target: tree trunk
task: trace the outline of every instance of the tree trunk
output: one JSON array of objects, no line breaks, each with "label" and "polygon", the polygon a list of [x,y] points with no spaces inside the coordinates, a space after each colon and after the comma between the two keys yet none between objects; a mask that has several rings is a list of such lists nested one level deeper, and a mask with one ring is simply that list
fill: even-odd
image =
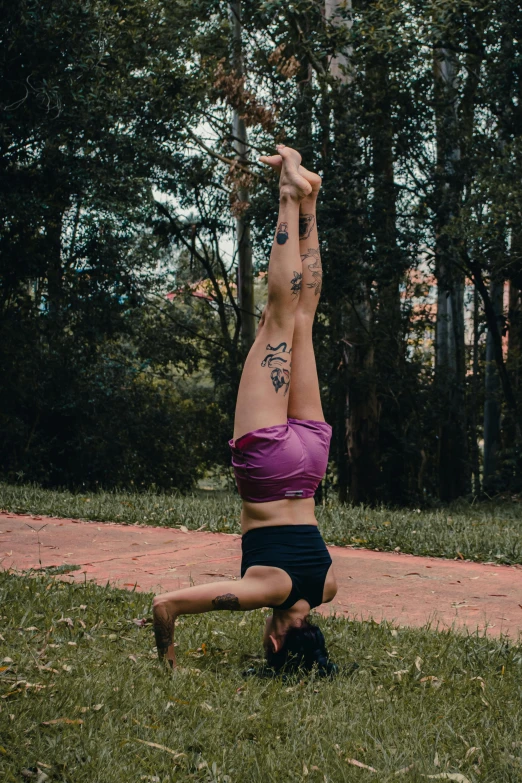
[{"label": "tree trunk", "polygon": [[[330,75],[334,78],[331,99],[333,113],[332,142],[330,161],[336,167],[332,172],[332,213],[329,218],[336,221],[335,232],[330,232],[329,253],[332,262],[331,277],[339,282],[337,290],[332,291],[331,316],[341,356],[338,371],[338,421],[338,491],[341,502],[367,503],[375,500],[379,474],[378,450],[379,446],[379,416],[380,408],[377,393],[373,336],[374,328],[374,317],[368,268],[363,249],[363,236],[366,227],[360,217],[366,212],[362,207],[364,196],[360,188],[360,177],[354,176],[360,167],[360,144],[354,133],[355,124],[351,109],[350,88],[354,77],[351,61],[351,48],[347,47],[330,60]],[[333,26],[351,27],[350,4],[339,0],[325,0],[325,18]],[[346,268],[351,266],[353,285],[349,291],[346,286]],[[336,210],[337,203],[345,206]]]},{"label": "tree trunk", "polygon": [[403,275],[400,250],[397,241],[396,189],[394,177],[393,126],[388,60],[381,52],[374,52],[365,67],[370,79],[373,120],[371,126],[373,190],[372,228],[375,235],[374,267],[376,271],[377,287],[376,321],[374,338],[375,352],[375,371],[378,378],[378,397],[386,403],[381,413],[381,404],[374,412],[378,416],[379,446],[377,457],[380,461],[380,486],[376,484],[377,497],[385,502],[400,503],[403,497],[404,465],[401,442],[401,407],[397,400],[396,391],[400,384],[400,366],[403,355],[400,290],[400,284]]},{"label": "tree trunk", "polygon": [[473,491],[475,496],[479,496],[481,492],[480,463],[478,441],[479,399],[480,369],[479,354],[480,349],[479,314],[479,307],[480,297],[476,287],[474,285],[473,304],[473,351],[471,392],[470,409],[470,427],[471,431],[470,442],[470,448],[471,468],[473,479]]},{"label": "tree trunk", "polygon": [[[495,493],[496,475],[498,468],[497,459],[500,441],[501,401],[500,397],[501,387],[495,355],[495,340],[492,330],[488,327],[486,347],[485,386],[484,417],[484,452],[483,475],[483,488],[488,493]],[[491,301],[496,317],[496,328],[501,336],[503,321],[503,280],[495,279],[491,281],[490,292]]]},{"label": "tree trunk", "polygon": [[459,130],[457,120],[457,71],[454,53],[447,49],[442,48],[435,51],[434,65],[437,141],[437,188],[435,257],[438,288],[437,299],[435,362],[435,381],[439,403],[438,458],[439,493],[441,500],[450,501],[470,491],[470,480],[466,428],[465,387],[464,302],[464,278],[460,266],[458,241],[448,233],[448,228],[460,209],[461,187],[458,170],[460,159]]},{"label": "tree trunk", "polygon": [[[517,285],[518,281],[522,282],[522,272],[519,272],[517,280],[509,280],[508,338],[506,368],[514,398],[522,405],[522,287]],[[515,491],[520,491],[522,487],[522,436],[512,409],[508,407],[504,420],[503,435],[503,448],[512,467],[509,483]],[[511,240],[511,269],[522,269],[522,233],[513,230]]]},{"label": "tree trunk", "polygon": [[[238,259],[238,301],[241,313],[241,346],[244,358],[254,341],[256,329],[254,307],[254,295],[251,236],[250,223],[246,211],[239,211],[236,221],[236,232]],[[237,75],[240,79],[244,74],[243,62],[241,12],[241,0],[230,0],[230,11],[233,35],[232,46],[232,61]],[[238,111],[234,109],[232,128],[234,138],[233,142],[239,161],[243,166],[248,167],[249,161],[246,126]],[[249,204],[249,192],[247,186],[240,186],[236,195],[240,204]]]},{"label": "tree trunk", "polygon": [[313,119],[312,66],[304,56],[301,61],[301,66],[297,75],[297,82],[296,119],[296,146],[303,158],[303,161],[310,161],[306,166],[310,166],[315,157],[315,153],[312,130]]}]

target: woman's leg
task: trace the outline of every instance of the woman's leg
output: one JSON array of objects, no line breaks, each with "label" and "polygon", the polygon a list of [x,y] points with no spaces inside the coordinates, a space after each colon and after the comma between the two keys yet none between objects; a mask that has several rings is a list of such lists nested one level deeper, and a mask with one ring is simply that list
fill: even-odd
[{"label": "woman's leg", "polygon": [[[299,300],[295,313],[292,352],[292,372],[293,382],[289,393],[288,410],[288,417],[304,420],[324,421],[312,337],[312,328],[321,290],[322,272],[316,218],[316,203],[321,184],[321,177],[300,165],[299,172],[310,184],[312,191],[300,203],[299,231],[301,268],[301,284]],[[262,161],[279,172],[283,161],[279,155],[261,157]]]},{"label": "woman's leg", "polygon": [[287,422],[290,381],[292,371],[294,320],[299,300],[299,287],[301,271],[299,236],[299,208],[301,200],[311,193],[311,185],[298,173],[301,157],[295,150],[281,146],[278,150],[282,158],[280,181],[280,200],[278,221],[269,263],[268,276],[268,303],[254,343],[245,362],[237,398],[234,428],[234,439],[253,430]]},{"label": "woman's leg", "polygon": [[159,659],[167,659],[171,666],[175,666],[176,662],[174,643],[174,632],[176,619],[181,615],[196,614],[219,610],[233,610],[242,611],[255,609],[274,604],[278,604],[285,600],[291,589],[291,580],[288,574],[280,568],[270,568],[267,575],[267,566],[253,566],[248,569],[245,577],[238,581],[227,581],[199,585],[156,596],[153,602],[153,625]]},{"label": "woman's leg", "polygon": [[324,421],[312,336],[313,323],[320,296],[322,281],[322,271],[316,217],[316,203],[321,181],[318,175],[306,172],[313,189],[311,194],[301,201],[300,212],[300,254],[302,265],[302,285],[299,302],[295,315],[293,345],[293,382],[289,397],[288,417],[305,420]]}]

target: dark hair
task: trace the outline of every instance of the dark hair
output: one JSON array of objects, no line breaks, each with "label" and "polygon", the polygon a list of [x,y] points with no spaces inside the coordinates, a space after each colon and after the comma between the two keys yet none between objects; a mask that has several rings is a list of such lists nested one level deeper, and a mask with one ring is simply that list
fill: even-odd
[{"label": "dark hair", "polygon": [[266,649],[266,657],[268,666],[278,673],[283,673],[287,674],[295,672],[299,669],[309,671],[316,665],[319,676],[332,676],[337,673],[337,666],[330,661],[325,644],[325,640],[320,628],[305,619],[300,625],[290,627],[286,633],[282,646],[279,651],[275,652],[270,645]]}]

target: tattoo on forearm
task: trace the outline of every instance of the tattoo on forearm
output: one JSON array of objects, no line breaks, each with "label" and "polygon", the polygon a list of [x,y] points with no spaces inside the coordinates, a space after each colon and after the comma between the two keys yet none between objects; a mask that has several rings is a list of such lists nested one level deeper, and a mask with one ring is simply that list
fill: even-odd
[{"label": "tattoo on forearm", "polygon": [[284,397],[288,392],[290,383],[291,353],[293,348],[288,348],[287,342],[282,342],[276,347],[267,344],[266,349],[272,353],[267,354],[261,363],[262,368],[266,366],[271,370],[270,377],[276,393],[282,388],[284,388]]},{"label": "tattoo on forearm", "polygon": [[302,284],[302,273],[294,271],[294,276],[291,281],[291,293],[293,297],[298,297],[301,290]]},{"label": "tattoo on forearm", "polygon": [[313,214],[306,213],[299,216],[299,240],[307,239],[310,235],[314,227],[315,223],[315,218]]},{"label": "tattoo on forearm", "polygon": [[238,597],[230,593],[219,596],[212,600],[212,605],[215,610],[229,610],[236,611],[241,609]]},{"label": "tattoo on forearm", "polygon": [[314,259],[313,263],[307,265],[312,274],[312,283],[307,283],[307,287],[314,290],[316,296],[320,295],[322,286],[322,272],[319,248],[309,248],[305,254],[301,254],[301,259],[303,264],[307,258],[312,258]]},{"label": "tattoo on forearm", "polygon": [[276,235],[276,240],[279,245],[284,245],[287,241],[289,237],[288,230],[288,224],[285,222],[280,222],[277,228]]},{"label": "tattoo on forearm", "polygon": [[153,625],[156,644],[159,659],[164,659],[168,651],[168,649],[173,642],[174,625],[175,621],[168,614],[165,618],[157,614],[154,616]]}]

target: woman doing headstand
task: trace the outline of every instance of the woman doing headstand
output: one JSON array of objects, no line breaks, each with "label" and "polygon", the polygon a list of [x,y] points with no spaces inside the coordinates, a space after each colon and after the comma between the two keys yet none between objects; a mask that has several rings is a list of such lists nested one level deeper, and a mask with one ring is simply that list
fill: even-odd
[{"label": "woman doing headstand", "polygon": [[159,657],[176,666],[173,637],[177,616],[219,610],[251,610],[268,606],[274,610],[266,622],[263,642],[268,664],[276,671],[302,666],[309,669],[316,663],[322,673],[332,672],[321,631],[307,620],[311,608],[334,599],[337,587],[330,556],[316,525],[313,495],[326,469],[332,428],[324,421],[312,340],[312,328],[321,288],[322,273],[316,222],[316,202],[322,179],[302,167],[299,152],[281,145],[277,155],[260,159],[280,172],[279,216],[268,269],[268,299],[254,343],[245,363],[238,393],[231,451],[238,489],[243,500],[241,580],[200,585],[157,596],[153,605],[154,629]]}]

